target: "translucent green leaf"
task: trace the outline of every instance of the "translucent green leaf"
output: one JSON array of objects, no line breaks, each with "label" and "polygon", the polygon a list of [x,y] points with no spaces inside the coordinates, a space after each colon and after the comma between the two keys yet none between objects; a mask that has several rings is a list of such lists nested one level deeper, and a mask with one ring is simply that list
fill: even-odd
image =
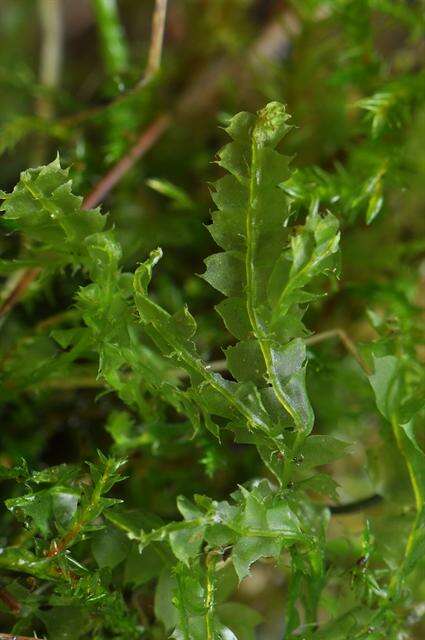
[{"label": "translucent green leaf", "polygon": [[42,611],[38,614],[46,627],[49,637],[55,638],[55,640],[78,640],[86,634],[89,628],[89,614],[83,607],[71,606],[57,606],[47,611]]},{"label": "translucent green leaf", "polygon": [[382,414],[389,420],[400,410],[401,398],[400,361],[394,356],[388,355],[381,357],[374,357],[374,373],[369,377],[370,383],[374,391],[378,408]]},{"label": "translucent green leaf", "polygon": [[272,557],[277,557],[281,552],[282,542],[277,539],[270,539],[261,537],[247,536],[242,536],[236,543],[233,548],[232,555],[232,560],[240,581],[244,579],[249,574],[251,565],[257,560],[261,558]]},{"label": "translucent green leaf", "polygon": [[236,380],[243,382],[253,381],[256,385],[261,387],[265,385],[265,376],[266,370],[260,346],[257,341],[253,340],[242,341],[233,347],[230,347],[225,351],[228,368]]},{"label": "translucent green leaf", "polygon": [[242,292],[244,280],[243,269],[243,263],[239,255],[235,252],[229,252],[215,254],[206,259],[205,262],[207,269],[202,277],[210,284],[224,294],[228,296],[236,296]]},{"label": "translucent green leaf", "polygon": [[93,539],[91,547],[95,560],[100,568],[108,567],[113,569],[123,561],[128,555],[130,548],[130,544],[128,538],[118,530],[108,527],[96,534]]},{"label": "translucent green leaf", "polygon": [[228,331],[237,338],[241,340],[247,337],[252,329],[244,300],[241,298],[232,297],[223,299],[215,308],[222,318]]},{"label": "translucent green leaf", "polygon": [[229,602],[223,604],[218,607],[218,615],[221,621],[233,631],[238,639],[239,640],[255,640],[255,629],[262,621],[262,617],[258,612],[244,604],[233,602]]},{"label": "translucent green leaf", "polygon": [[313,467],[326,464],[341,457],[346,454],[349,443],[332,436],[324,435],[311,435],[306,440],[302,449],[302,456],[303,456],[301,464],[304,467]]},{"label": "translucent green leaf", "polygon": [[146,179],[146,184],[152,189],[172,200],[173,204],[180,209],[191,209],[194,205],[194,204],[189,195],[181,188],[167,180],[155,178]]},{"label": "translucent green leaf", "polygon": [[159,543],[152,543],[149,547],[144,549],[140,552],[136,545],[132,545],[131,549],[126,560],[124,570],[124,583],[139,586],[148,582],[153,578],[159,576],[167,562],[171,563],[173,559],[165,544]]},{"label": "translucent green leaf", "polygon": [[171,532],[169,537],[172,550],[176,557],[183,562],[187,564],[191,558],[196,557],[199,553],[204,536],[205,530],[205,526],[201,525],[196,527],[190,527],[176,531]]},{"label": "translucent green leaf", "polygon": [[173,603],[173,595],[176,588],[176,580],[169,569],[164,569],[160,575],[155,592],[154,605],[155,615],[158,620],[162,622],[167,630],[173,629],[178,621],[178,613]]}]

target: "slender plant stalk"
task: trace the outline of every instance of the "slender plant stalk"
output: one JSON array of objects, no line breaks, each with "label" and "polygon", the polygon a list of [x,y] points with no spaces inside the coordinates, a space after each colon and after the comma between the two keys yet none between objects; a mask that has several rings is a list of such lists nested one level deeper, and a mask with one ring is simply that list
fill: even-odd
[{"label": "slender plant stalk", "polygon": [[101,52],[105,68],[112,77],[117,75],[124,71],[128,64],[128,52],[125,38],[121,23],[119,18],[116,0],[92,0],[92,4],[95,15],[100,40]]},{"label": "slender plant stalk", "polygon": [[111,466],[111,460],[108,460],[102,475],[96,483],[91,496],[87,504],[81,511],[78,518],[73,523],[68,531],[59,541],[55,541],[47,554],[47,558],[54,558],[67,549],[72,545],[84,527],[93,517],[93,512],[100,500],[106,483],[109,477]]},{"label": "slender plant stalk", "polygon": [[39,636],[33,636],[31,637],[13,634],[5,633],[0,633],[0,640],[42,640],[44,639],[37,637]]},{"label": "slender plant stalk", "polygon": [[217,559],[216,555],[214,551],[207,554],[206,561],[206,591],[205,606],[206,612],[205,616],[206,620],[206,628],[207,640],[214,640],[215,636],[214,621],[215,595],[215,567]]},{"label": "slender plant stalk", "polygon": [[139,83],[139,87],[144,86],[153,78],[160,69],[161,63],[164,36],[167,8],[167,0],[156,0],[152,18],[151,37],[147,63],[144,75]]},{"label": "slender plant stalk", "polygon": [[169,115],[165,114],[158,117],[141,135],[136,143],[124,157],[106,173],[104,177],[97,183],[93,189],[85,199],[83,204],[83,208],[90,209],[96,206],[100,203],[142,155],[143,155],[152,147],[168,128],[171,121]]},{"label": "slender plant stalk", "polygon": [[[47,89],[53,89],[58,86],[61,76],[63,57],[63,46],[64,34],[62,10],[62,0],[39,0],[39,12],[42,35],[39,68],[39,74],[40,84]],[[50,119],[54,116],[54,111],[51,99],[45,96],[41,96],[37,101],[36,108],[36,114],[40,117],[46,119]]]},{"label": "slender plant stalk", "polygon": [[0,599],[6,606],[14,615],[19,615],[21,609],[21,605],[17,599],[5,588],[0,588]]}]

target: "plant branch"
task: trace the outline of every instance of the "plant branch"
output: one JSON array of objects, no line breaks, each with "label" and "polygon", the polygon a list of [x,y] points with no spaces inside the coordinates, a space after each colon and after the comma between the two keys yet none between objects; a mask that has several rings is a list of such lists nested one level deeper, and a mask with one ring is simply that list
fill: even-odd
[{"label": "plant branch", "polygon": [[17,635],[16,634],[2,633],[0,631],[0,640],[41,640],[43,639],[38,639],[38,636],[32,636],[32,637]]},{"label": "plant branch", "polygon": [[128,52],[126,42],[121,24],[119,18],[117,5],[115,0],[92,0],[92,4],[96,19],[101,47],[102,56],[105,68],[112,77],[120,73],[126,68],[128,59]]},{"label": "plant branch", "polygon": [[156,74],[159,70],[161,63],[165,27],[167,7],[167,0],[156,0],[152,19],[151,38],[147,64],[144,75],[136,87],[140,88],[146,85]]},{"label": "plant branch", "polygon": [[[42,39],[40,56],[39,77],[42,86],[51,89],[57,86],[61,77],[61,73],[63,54],[63,25],[61,4],[61,0],[39,0],[39,11],[42,35]],[[36,108],[36,114],[42,118],[50,120],[53,116],[53,107],[50,99],[43,96],[37,101]]]},{"label": "plant branch", "polygon": [[47,555],[49,559],[57,556],[71,546],[78,537],[84,527],[93,519],[105,489],[105,487],[111,472],[112,461],[108,459],[102,474],[93,487],[92,493],[87,503],[81,510],[78,516],[73,523],[68,531],[56,543],[55,539]]},{"label": "plant branch", "polygon": [[84,200],[83,205],[83,209],[90,209],[98,205],[127,172],[143,154],[152,147],[170,125],[171,120],[169,115],[164,114],[157,117],[146,130],[144,130],[137,142],[123,158],[107,172],[103,178],[98,182]]},{"label": "plant branch", "polygon": [[[367,364],[361,356],[353,340],[348,335],[345,330],[339,328],[334,329],[318,333],[305,339],[305,345],[313,345],[335,337],[339,339],[348,352],[355,358],[365,373],[370,374],[370,369]],[[222,372],[227,370],[227,362],[224,358],[220,360],[213,361],[208,364],[209,369],[216,372]],[[179,377],[183,378],[187,376],[186,372],[182,372]]]},{"label": "plant branch", "polygon": [[0,318],[8,314],[11,309],[17,304],[33,281],[38,276],[41,271],[41,268],[34,268],[32,269],[27,269],[21,273],[21,275],[11,289],[4,299],[0,304]]},{"label": "plant branch", "polygon": [[372,372],[368,365],[360,354],[354,342],[342,328],[335,328],[324,332],[318,333],[306,339],[305,342],[308,345],[312,345],[317,344],[325,340],[330,339],[335,337],[339,339],[348,352],[352,355],[366,374],[370,376]]},{"label": "plant branch", "polygon": [[5,588],[0,588],[0,599],[13,614],[18,615],[21,610],[21,605],[11,593]]}]

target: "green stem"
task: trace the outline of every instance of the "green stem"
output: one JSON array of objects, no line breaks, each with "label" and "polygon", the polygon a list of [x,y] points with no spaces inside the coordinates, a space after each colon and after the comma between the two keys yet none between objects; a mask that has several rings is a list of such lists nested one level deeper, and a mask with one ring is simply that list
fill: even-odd
[{"label": "green stem", "polygon": [[108,459],[106,462],[105,467],[101,476],[95,485],[88,503],[82,508],[78,516],[66,534],[57,542],[55,542],[47,555],[50,558],[55,557],[70,547],[78,537],[84,527],[92,520],[102,495],[105,491],[105,486],[111,473],[112,460]]},{"label": "green stem", "polygon": [[235,396],[226,386],[225,381],[212,371],[210,371],[202,360],[191,353],[181,340],[177,340],[173,334],[163,329],[168,324],[171,317],[165,310],[154,302],[145,294],[138,290],[136,293],[136,305],[137,303],[137,295],[143,296],[143,304],[149,307],[149,315],[151,319],[149,323],[143,320],[143,312],[139,313],[145,326],[146,333],[153,339],[156,344],[160,343],[165,341],[173,350],[179,360],[183,362],[189,370],[195,372],[210,386],[219,394],[241,415],[245,418],[251,427],[259,429],[268,434],[269,434],[269,428],[267,416],[259,413],[254,414],[246,404],[240,399]]},{"label": "green stem", "polygon": [[423,493],[419,485],[411,458],[406,448],[406,435],[401,427],[397,416],[392,416],[391,423],[395,439],[398,447],[404,459],[408,471],[413,493],[415,498],[416,512],[416,516],[410,531],[406,545],[404,557],[402,564],[395,573],[391,581],[389,591],[389,597],[393,598],[399,595],[403,580],[414,546],[416,535],[421,525],[424,506],[424,498]]},{"label": "green stem", "polygon": [[392,428],[397,445],[405,461],[415,499],[416,509],[418,513],[421,511],[424,505],[424,496],[417,479],[415,470],[410,456],[406,448],[406,439],[407,437],[400,425],[397,416],[393,416],[391,420]]},{"label": "green stem", "polygon": [[215,567],[217,558],[215,552],[213,551],[206,556],[206,597],[205,601],[206,615],[205,622],[206,620],[206,640],[214,640],[215,637],[214,622],[215,594]]},{"label": "green stem", "polygon": [[119,18],[116,0],[92,0],[93,9],[95,14],[100,40],[102,58],[107,72],[113,77],[125,70],[128,63],[128,51],[122,27]]},{"label": "green stem", "polygon": [[273,354],[270,345],[270,338],[264,329],[256,311],[257,303],[255,252],[257,235],[255,214],[257,197],[257,175],[260,169],[258,165],[257,152],[258,151],[257,144],[253,137],[251,145],[251,167],[249,187],[249,205],[247,210],[246,223],[246,241],[247,245],[245,261],[246,279],[247,311],[254,334],[260,346],[263,356],[268,376],[278,400],[288,414],[291,416],[298,428],[301,426],[295,413],[286,399],[286,395],[279,379],[276,374],[273,362]]},{"label": "green stem", "polygon": [[183,590],[181,582],[181,577],[179,572],[176,573],[177,589],[177,607],[179,615],[179,620],[184,640],[191,640],[190,630],[189,628],[188,617],[186,609],[184,605],[184,599]]}]

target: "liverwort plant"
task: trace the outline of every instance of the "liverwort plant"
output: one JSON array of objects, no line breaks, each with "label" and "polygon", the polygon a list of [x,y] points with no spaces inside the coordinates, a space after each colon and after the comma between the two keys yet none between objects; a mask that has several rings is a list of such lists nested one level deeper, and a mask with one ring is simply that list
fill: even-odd
[{"label": "liverwort plant", "polygon": [[[407,480],[402,517],[397,514],[400,548],[392,548],[382,535],[392,511],[365,521],[349,545],[337,544],[334,521],[337,484],[328,465],[343,457],[348,465],[353,449],[350,434],[321,432],[317,427],[307,384],[312,338],[304,317],[310,305],[319,304],[339,275],[340,219],[324,209],[316,192],[302,194],[308,206],[300,210],[289,159],[277,149],[291,128],[285,105],[272,101],[256,114],[238,113],[225,128],[231,140],[218,154],[218,165],[227,172],[211,188],[215,206],[209,231],[222,251],[207,258],[203,278],[224,296],[216,308],[227,333],[221,372],[205,359],[198,338],[196,321],[186,304],[173,314],[159,299],[153,286],[163,252],[157,248],[132,274],[121,267],[122,251],[115,232],[99,209],[85,211],[59,161],[24,172],[12,193],[4,193],[2,224],[26,238],[20,260],[1,260],[2,271],[38,268],[41,278],[81,276],[73,304],[47,336],[40,330],[10,353],[2,365],[2,401],[40,392],[59,379],[72,378],[96,365],[94,385],[119,397],[121,410],[108,415],[106,427],[114,442],[109,455],[100,454],[86,466],[65,464],[32,471],[25,462],[0,468],[0,475],[13,492],[4,505],[22,526],[1,548],[2,602],[20,608],[12,633],[21,634],[36,629],[52,640],[84,638],[210,640],[252,640],[262,617],[240,600],[238,594],[255,566],[271,564],[286,583],[281,610],[281,637],[286,640],[405,639],[409,616],[416,605],[415,589],[421,589],[424,544],[425,458],[416,430],[423,413],[424,372],[411,341],[415,326],[396,333],[386,319],[370,312],[379,336],[357,357],[364,367],[357,372],[382,416],[386,444]],[[121,502],[119,482],[126,473],[126,458],[153,444],[161,429],[175,434],[180,427],[195,441],[205,441],[220,454],[235,441],[241,451],[255,452],[262,464],[260,474],[232,486],[226,498],[201,494],[196,487],[176,497],[179,519]],[[133,486],[133,493],[148,491],[143,475]],[[375,502],[385,502],[385,486],[377,484]]]}]

